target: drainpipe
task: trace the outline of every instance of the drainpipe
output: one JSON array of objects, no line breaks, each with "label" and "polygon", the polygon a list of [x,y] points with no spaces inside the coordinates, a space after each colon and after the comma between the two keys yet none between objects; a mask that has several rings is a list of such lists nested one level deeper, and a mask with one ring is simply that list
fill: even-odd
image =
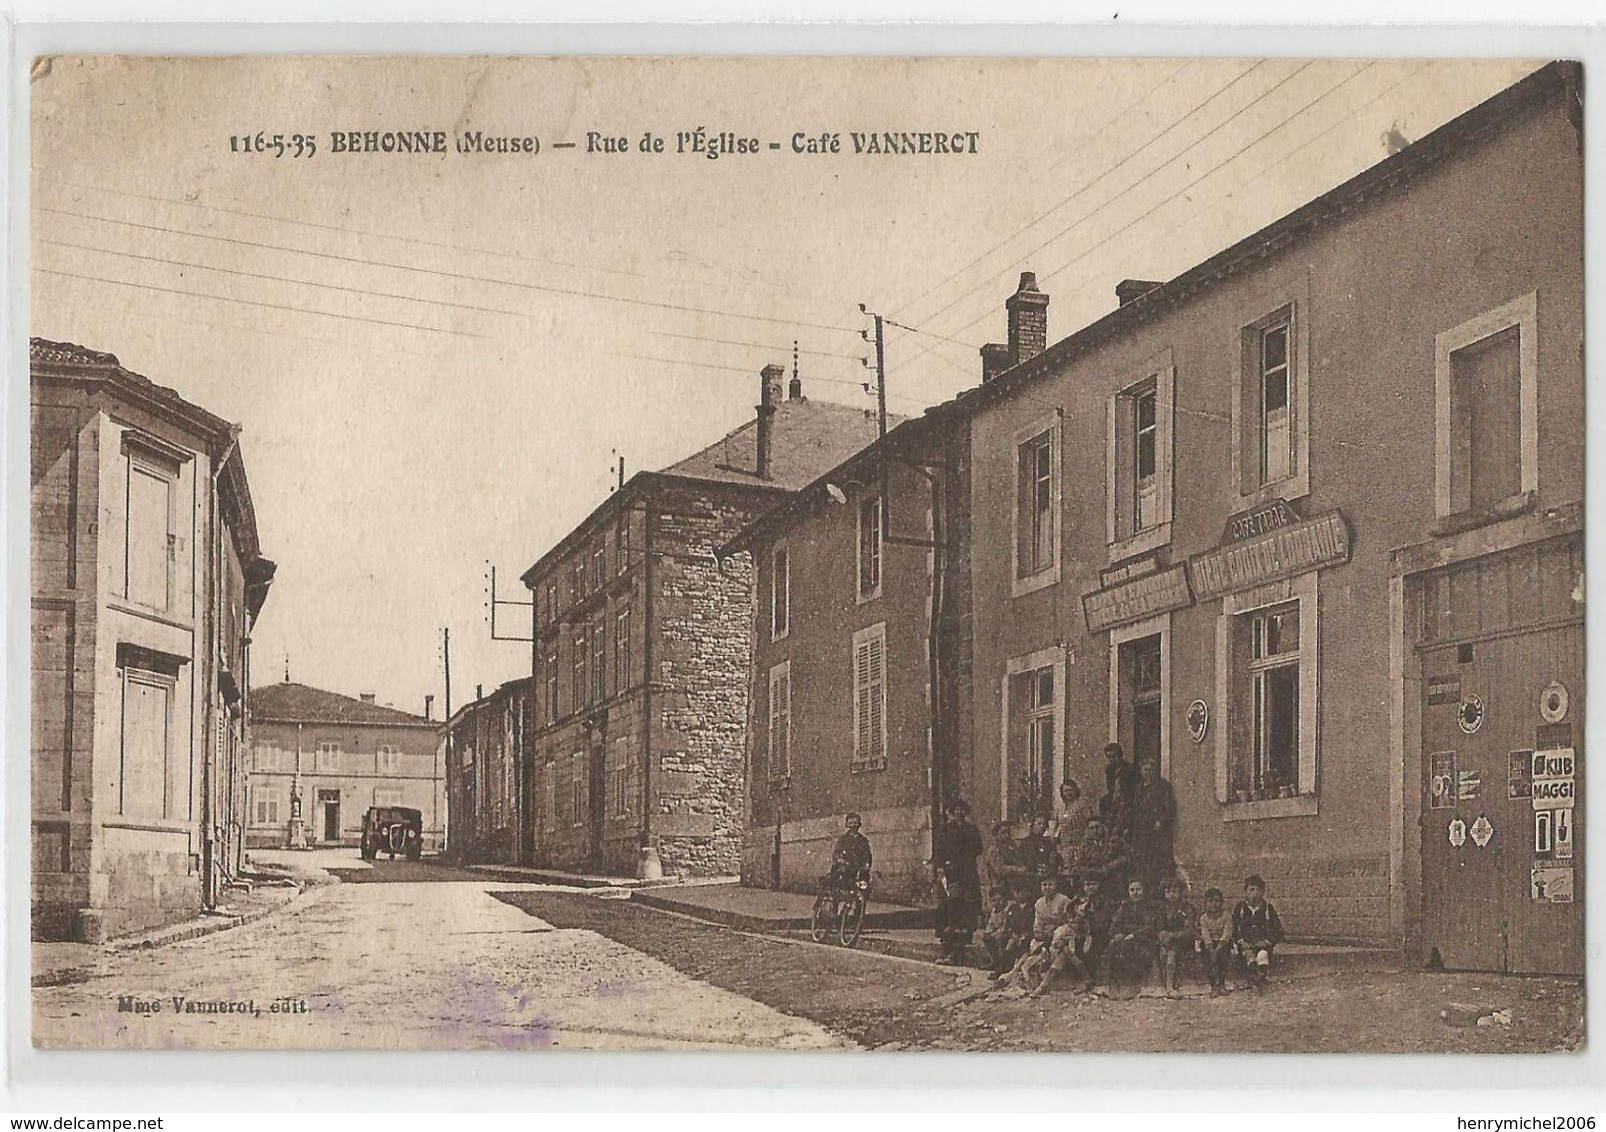
[{"label": "drainpipe", "polygon": [[207,552],[207,599],[203,639],[205,664],[203,691],[205,698],[205,744],[202,754],[202,885],[203,907],[214,909],[218,901],[217,855],[213,793],[215,788],[218,680],[217,676],[219,629],[220,578],[222,573],[218,489],[221,473],[236,448],[241,429],[236,425],[230,425],[227,443],[213,461],[210,470]]},{"label": "drainpipe", "polygon": [[655,627],[654,612],[654,528],[655,506],[649,498],[644,509],[643,562],[643,613],[642,622],[643,644],[643,727],[641,781],[642,812],[638,870],[641,879],[661,879],[663,874],[661,860],[652,836],[652,792],[654,647]]}]

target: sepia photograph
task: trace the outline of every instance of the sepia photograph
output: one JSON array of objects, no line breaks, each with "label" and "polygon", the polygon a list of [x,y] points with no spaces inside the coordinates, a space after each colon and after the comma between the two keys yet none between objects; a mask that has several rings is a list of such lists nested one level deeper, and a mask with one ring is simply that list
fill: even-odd
[{"label": "sepia photograph", "polygon": [[40,1050],[765,1051],[1546,1054],[1577,1059],[1585,1048],[1584,67],[1562,58],[212,56],[40,55],[28,75],[30,1026]]}]

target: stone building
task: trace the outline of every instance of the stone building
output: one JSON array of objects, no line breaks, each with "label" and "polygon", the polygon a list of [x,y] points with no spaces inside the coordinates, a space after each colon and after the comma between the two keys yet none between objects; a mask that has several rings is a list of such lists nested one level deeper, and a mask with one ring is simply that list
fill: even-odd
[{"label": "stone building", "polygon": [[431,720],[428,697],[423,717],[379,704],[371,692],[355,698],[287,681],[253,688],[248,839],[251,847],[356,846],[360,842],[363,819],[371,805],[396,805],[421,810],[425,852],[441,848],[445,825],[444,766],[437,747],[438,721]]},{"label": "stone building", "polygon": [[[944,776],[985,822],[1057,807],[1054,786],[1070,777],[1100,795],[1106,741],[1156,761],[1176,792],[1175,861],[1194,883],[1236,891],[1248,872],[1264,875],[1292,936],[1388,946],[1450,967],[1578,974],[1584,958],[1577,744],[1583,736],[1583,337],[1581,104],[1577,66],[1553,63],[1269,226],[1167,282],[1126,281],[1111,312],[1061,341],[1018,333],[1019,291],[1011,305],[1011,346],[983,348],[984,382],[922,418],[925,431],[962,420],[969,433],[968,512],[957,538],[969,545],[971,720],[965,770]],[[873,803],[872,776],[843,777],[854,717],[838,694],[805,721],[800,679],[793,687],[790,794]],[[833,557],[806,577],[793,568],[786,590],[845,592]],[[888,605],[887,642],[918,639],[927,611]],[[827,509],[786,536],[811,541],[847,520]],[[888,719],[920,715],[921,681],[888,681],[916,702],[886,706]],[[841,640],[856,622],[823,605],[816,613]],[[756,807],[752,838],[766,837],[773,814]],[[765,748],[767,721],[753,712],[754,751]],[[758,587],[759,637],[769,594]]]},{"label": "stone building", "polygon": [[[750,660],[751,567],[745,555],[721,561],[714,552],[753,519],[875,437],[876,421],[861,410],[806,398],[796,371],[788,387],[783,366],[763,369],[757,417],[713,444],[662,471],[637,473],[521,576],[533,602],[532,674],[515,851],[509,859],[500,840],[474,851],[484,860],[503,859],[567,869],[632,874],[642,867],[691,874],[735,874],[742,840],[745,687]],[[483,830],[490,824],[454,810],[454,818]],[[466,773],[454,741],[452,775]]]},{"label": "stone building", "polygon": [[505,683],[488,695],[480,695],[456,711],[441,729],[442,752],[453,771],[446,781],[451,837],[448,853],[453,860],[506,863],[524,860],[519,847],[528,845],[525,823],[529,816],[519,802],[525,793],[527,737],[534,680],[526,677]]},{"label": "stone building", "polygon": [[32,819],[32,920],[36,936],[93,941],[186,917],[214,904],[242,863],[249,637],[275,571],[262,554],[236,426],[124,367],[113,354],[35,338],[31,343]]}]

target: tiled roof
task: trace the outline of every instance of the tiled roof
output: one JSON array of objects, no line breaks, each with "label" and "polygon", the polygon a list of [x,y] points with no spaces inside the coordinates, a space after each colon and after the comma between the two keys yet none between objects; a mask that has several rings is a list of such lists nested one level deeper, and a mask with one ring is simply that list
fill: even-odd
[{"label": "tiled roof", "polygon": [[[756,474],[757,420],[750,420],[700,452],[661,470],[664,474],[730,483],[769,484],[794,490],[801,488],[876,439],[878,430],[875,412],[823,401],[792,399],[779,402],[773,419],[770,480],[760,480]],[[889,415],[889,427],[900,419]]]},{"label": "tiled roof", "polygon": [[252,688],[249,713],[254,721],[299,722],[317,722],[355,724],[439,726],[434,722],[410,713],[292,682],[285,682]]}]

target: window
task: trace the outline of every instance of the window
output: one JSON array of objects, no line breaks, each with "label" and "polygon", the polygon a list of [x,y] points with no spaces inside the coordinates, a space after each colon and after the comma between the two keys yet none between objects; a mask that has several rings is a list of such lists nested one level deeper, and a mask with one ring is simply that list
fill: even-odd
[{"label": "window", "polygon": [[1471,513],[1497,517],[1538,487],[1536,295],[1531,293],[1436,337],[1436,509],[1439,517]]},{"label": "window", "polygon": [[316,744],[314,755],[314,771],[332,772],[339,770],[339,756],[341,752],[341,747],[339,741],[321,741]]},{"label": "window", "polygon": [[188,816],[188,782],[173,741],[173,702],[176,685],[175,674],[127,664],[122,669],[119,787],[119,812],[130,817],[159,818],[182,818]]},{"label": "window", "polygon": [[607,699],[607,667],[605,610],[590,628],[591,650],[591,702],[599,703]]},{"label": "window", "polygon": [[549,582],[546,586],[546,606],[548,613],[548,622],[554,626],[559,619],[557,586],[555,582]]},{"label": "window", "polygon": [[616,693],[622,693],[630,687],[631,674],[630,653],[631,642],[630,635],[630,624],[631,612],[629,606],[622,606],[615,615],[614,654],[614,677]]},{"label": "window", "polygon": [[769,675],[769,713],[767,773],[770,781],[781,781],[789,778],[791,771],[791,702],[790,661],[771,668]]},{"label": "window", "polygon": [[548,723],[553,723],[558,719],[559,669],[559,655],[555,645],[547,654],[546,667],[546,718]]},{"label": "window", "polygon": [[[383,774],[390,774],[399,773],[402,768],[402,753],[398,747],[388,744],[382,744],[377,748],[376,757],[376,764],[377,772]],[[375,801],[376,805],[382,804]]]},{"label": "window", "polygon": [[882,769],[886,764],[887,728],[886,713],[886,664],[885,623],[859,631],[853,638],[854,743],[852,770]]},{"label": "window", "polygon": [[585,824],[588,798],[588,787],[584,753],[576,753],[571,760],[571,824],[577,827]]},{"label": "window", "polygon": [[621,517],[615,531],[615,553],[616,573],[621,574],[626,572],[630,565],[631,537],[629,521],[627,517]]},{"label": "window", "polygon": [[1014,534],[1012,592],[1017,596],[1056,582],[1059,576],[1059,429],[1056,421],[1041,420],[1017,434],[1015,446],[1017,504],[1014,516]]},{"label": "window", "polygon": [[1252,503],[1299,498],[1309,493],[1308,340],[1300,305],[1308,285],[1300,282],[1298,299],[1286,301],[1241,329],[1238,362],[1234,372],[1233,453],[1235,476],[1240,497]]},{"label": "window", "polygon": [[1001,817],[1023,819],[1035,813],[1051,811],[1055,804],[1057,775],[1062,760],[1060,740],[1064,733],[1064,654],[1061,648],[1050,648],[1008,660],[1002,687],[1003,747],[1001,753]]},{"label": "window", "polygon": [[588,636],[585,627],[579,627],[573,636],[571,662],[571,711],[579,711],[587,702],[586,660],[588,645]]},{"label": "window", "polygon": [[254,804],[254,824],[278,824],[280,820],[280,796],[277,790],[260,786],[253,791]]},{"label": "window", "polygon": [[606,578],[606,554],[604,545],[599,543],[591,553],[591,590],[596,591],[603,589]]},{"label": "window", "polygon": [[1223,815],[1227,818],[1316,814],[1318,655],[1317,574],[1313,573],[1225,598],[1218,628],[1218,699],[1228,715],[1217,731],[1217,800],[1230,803]]},{"label": "window", "polygon": [[557,796],[556,785],[556,762],[548,762],[543,769],[543,829],[549,831],[555,830],[557,825],[556,800]]},{"label": "window", "polygon": [[178,474],[178,466],[125,437],[123,449],[126,478],[124,566],[121,594],[127,601],[165,611],[172,608],[176,543],[174,507],[174,488]]},{"label": "window", "polygon": [[771,591],[772,639],[778,640],[787,636],[789,629],[789,561],[787,548],[783,545],[775,548],[772,556]]},{"label": "window", "polygon": [[578,602],[586,596],[586,579],[585,564],[583,556],[575,559],[572,564],[572,579],[573,601]]},{"label": "window", "polygon": [[611,811],[615,817],[626,817],[630,812],[628,784],[629,780],[630,759],[627,744],[622,740],[616,741],[609,774],[609,787]]},{"label": "window", "polygon": [[882,559],[883,555],[882,502],[878,495],[860,499],[858,514],[858,568],[857,599],[861,602],[880,596],[882,585]]},{"label": "window", "polygon": [[1107,435],[1108,455],[1106,528],[1111,562],[1168,544],[1172,519],[1172,399],[1175,372],[1169,349],[1145,367],[1148,377],[1116,393],[1109,402]]}]

